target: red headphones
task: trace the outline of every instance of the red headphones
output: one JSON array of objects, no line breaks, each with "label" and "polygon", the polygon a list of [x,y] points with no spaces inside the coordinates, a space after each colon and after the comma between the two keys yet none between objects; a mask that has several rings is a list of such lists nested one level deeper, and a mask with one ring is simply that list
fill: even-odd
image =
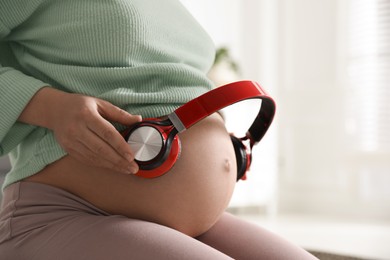
[{"label": "red headphones", "polygon": [[[122,134],[131,147],[135,154],[135,160],[138,164],[140,169],[136,175],[145,178],[152,178],[160,176],[164,174],[172,168],[180,154],[180,140],[177,134],[184,131],[201,120],[219,110],[235,103],[248,99],[258,98],[263,100],[258,114],[244,137],[238,138],[231,134],[231,139],[235,151],[237,163],[237,180],[246,178],[246,173],[250,166],[252,160],[251,155],[252,147],[260,141],[265,134],[272,122],[275,112],[275,103],[271,97],[266,93],[258,83],[251,81],[239,81],[216,88],[194,99],[183,105],[170,114],[166,120],[154,119],[148,119],[139,123],[124,131]],[[242,142],[247,140],[249,141],[249,148]]]}]

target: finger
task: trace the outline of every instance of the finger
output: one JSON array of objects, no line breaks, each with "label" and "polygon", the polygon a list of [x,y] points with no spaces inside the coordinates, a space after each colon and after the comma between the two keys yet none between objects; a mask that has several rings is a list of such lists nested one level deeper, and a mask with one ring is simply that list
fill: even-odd
[{"label": "finger", "polygon": [[119,108],[120,107],[115,106],[108,102],[103,100],[99,100],[98,103],[98,111],[105,119],[123,124],[124,125],[131,125],[136,123],[142,121],[142,117],[139,115],[133,115],[124,110]]},{"label": "finger", "polygon": [[113,148],[113,147],[103,140],[97,135],[93,132],[88,132],[79,138],[81,139],[78,141],[84,144],[83,145],[90,150],[94,157],[100,158],[103,160],[110,162],[109,167],[125,173],[136,173],[138,170],[138,166],[135,162],[133,156],[129,155],[127,159],[119,155]]},{"label": "finger", "polygon": [[124,158],[129,162],[132,163],[134,159],[133,153],[130,147],[119,132],[115,128],[112,124],[103,118],[99,116],[95,117],[91,117],[87,123],[87,127],[98,136],[105,142],[112,147],[115,152],[120,156]]},{"label": "finger", "polygon": [[79,161],[86,164],[90,165],[94,167],[99,167],[107,169],[113,171],[126,174],[133,174],[137,172],[132,168],[130,170],[128,162],[127,164],[126,162],[124,167],[114,162],[109,160],[103,156],[98,154],[82,142],[76,142],[73,147],[69,149],[69,155],[70,155]]}]

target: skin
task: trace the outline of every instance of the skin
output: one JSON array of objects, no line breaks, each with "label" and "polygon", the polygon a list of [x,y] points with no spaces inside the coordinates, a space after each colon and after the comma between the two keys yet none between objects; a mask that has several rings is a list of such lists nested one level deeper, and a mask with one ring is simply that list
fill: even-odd
[{"label": "skin", "polygon": [[138,171],[138,167],[134,160],[133,154],[129,146],[124,142],[122,137],[116,130],[107,120],[115,121],[124,125],[131,125],[142,120],[141,116],[137,115],[132,115],[108,102],[95,98],[81,95],[63,92],[49,87],[44,87],[36,93],[27,105],[19,117],[19,121],[25,123],[44,127],[53,130],[59,143],[70,156],[83,163],[104,168],[118,171],[124,173],[134,173]]},{"label": "skin", "polygon": [[131,115],[107,102],[95,98],[66,93],[50,88],[43,88],[32,99],[18,119],[22,122],[43,126],[53,130],[59,143],[69,153],[65,157],[53,163],[38,173],[24,180],[47,184],[66,190],[88,201],[106,212],[154,222],[168,226],[194,237],[206,232],[214,225],[226,209],[234,189],[236,174],[236,167],[234,150],[222,119],[218,114],[214,114],[203,120],[184,132],[180,136],[182,147],[181,156],[175,165],[166,175],[153,179],[144,179],[131,174],[138,171],[131,148],[107,120],[118,122],[125,125],[131,125],[141,120],[140,116]]},{"label": "skin", "polygon": [[187,236],[180,237],[175,233],[182,245],[191,246],[198,240],[211,247],[202,247],[206,258],[215,253],[214,248],[225,254],[219,256],[224,259],[229,256],[235,259],[317,259],[305,251],[256,225],[246,222],[224,212],[230,200],[235,185],[236,175],[236,161],[233,146],[219,114],[214,114],[203,120],[184,132],[180,136],[182,147],[181,156],[173,168],[163,176],[153,179],[144,179],[131,174],[138,171],[138,167],[134,161],[131,149],[122,137],[108,121],[115,121],[125,125],[131,125],[142,119],[138,116],[131,115],[107,102],[91,97],[66,93],[50,88],[43,88],[33,97],[20,116],[19,121],[39,125],[53,130],[58,141],[69,155],[49,165],[41,171],[25,180],[54,186],[70,192],[86,200],[110,214],[117,214],[161,224],[175,229],[196,239],[189,241]]}]

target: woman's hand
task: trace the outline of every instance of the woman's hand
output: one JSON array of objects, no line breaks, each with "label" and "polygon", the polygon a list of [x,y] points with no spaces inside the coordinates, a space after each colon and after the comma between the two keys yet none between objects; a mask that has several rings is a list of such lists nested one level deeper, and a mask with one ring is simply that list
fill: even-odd
[{"label": "woman's hand", "polygon": [[138,166],[134,161],[134,156],[129,146],[120,134],[108,120],[126,125],[131,125],[141,120],[141,116],[134,116],[108,102],[96,98],[74,94],[68,94],[62,102],[61,111],[53,115],[53,119],[50,123],[52,129],[58,141],[67,153],[82,162],[90,165],[103,167],[125,173],[136,173],[138,170]]},{"label": "woman's hand", "polygon": [[20,121],[41,126],[46,127],[54,131],[55,136],[59,143],[69,155],[82,162],[89,165],[106,168],[112,170],[128,174],[138,172],[138,166],[134,160],[134,156],[128,144],[121,135],[109,121],[116,122],[125,125],[131,125],[142,120],[140,115],[132,115],[106,101],[97,98],[76,94],[67,93],[51,88],[44,88],[35,94],[19,118]]}]

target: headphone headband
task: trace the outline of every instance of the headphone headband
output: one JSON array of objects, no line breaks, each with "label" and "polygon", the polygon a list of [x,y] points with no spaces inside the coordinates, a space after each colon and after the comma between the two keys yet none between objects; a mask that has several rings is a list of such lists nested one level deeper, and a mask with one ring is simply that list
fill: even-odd
[{"label": "headphone headband", "polygon": [[201,120],[206,117],[228,106],[241,101],[254,98],[263,99],[259,113],[246,134],[251,140],[252,145],[260,141],[265,134],[272,122],[275,112],[275,102],[262,88],[257,82],[251,81],[237,81],[214,89],[194,99],[183,105],[167,116],[178,131],[178,132],[182,132]]}]

